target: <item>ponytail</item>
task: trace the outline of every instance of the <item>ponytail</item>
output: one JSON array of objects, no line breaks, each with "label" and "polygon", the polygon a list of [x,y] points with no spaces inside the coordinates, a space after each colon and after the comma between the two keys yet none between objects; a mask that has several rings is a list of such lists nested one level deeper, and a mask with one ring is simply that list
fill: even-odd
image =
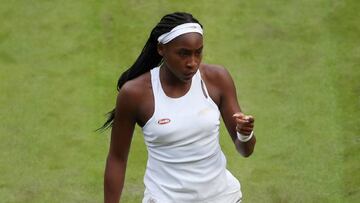
[{"label": "ponytail", "polygon": [[[158,43],[157,38],[161,35],[169,31],[176,26],[185,23],[189,23],[193,22],[201,24],[191,14],[182,12],[176,12],[171,14],[165,15],[160,21],[153,29],[142,51],[132,66],[124,72],[123,72],[118,80],[117,86],[117,90],[120,91],[121,87],[128,81],[133,79],[147,72],[153,68],[159,65],[163,57],[159,55],[157,51],[157,45]],[[115,107],[113,110],[107,113],[108,117],[106,121],[100,129],[106,129],[112,127],[113,121],[115,117]]]}]

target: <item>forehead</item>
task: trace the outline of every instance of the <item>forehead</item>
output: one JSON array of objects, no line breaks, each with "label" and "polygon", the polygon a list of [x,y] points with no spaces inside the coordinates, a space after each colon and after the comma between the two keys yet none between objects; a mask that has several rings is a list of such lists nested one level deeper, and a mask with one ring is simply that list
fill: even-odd
[{"label": "forehead", "polygon": [[194,49],[198,49],[202,47],[203,45],[203,37],[201,34],[197,33],[187,33],[177,37],[167,44],[166,45],[172,48],[177,48]]}]

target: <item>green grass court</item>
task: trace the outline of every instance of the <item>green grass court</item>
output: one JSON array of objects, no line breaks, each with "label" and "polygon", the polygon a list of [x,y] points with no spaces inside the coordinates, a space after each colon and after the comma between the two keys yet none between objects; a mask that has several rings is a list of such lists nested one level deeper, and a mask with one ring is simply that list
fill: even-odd
[{"label": "green grass court", "polygon": [[[133,63],[143,47],[150,31],[164,14],[176,11],[192,12],[204,26],[205,35],[204,62],[223,65],[230,71],[236,83],[239,101],[244,111],[256,117],[257,144],[254,155],[246,159],[237,154],[223,125],[221,133],[221,144],[228,161],[228,168],[242,183],[243,203],[340,202],[358,202],[360,198],[360,36],[360,2],[355,0],[290,0],[255,1],[232,0],[220,2],[212,0],[182,1],[100,1],[90,0],[36,1],[13,0],[1,1],[0,16],[0,202],[55,202],[103,202],[103,175],[110,131],[102,133],[94,132],[105,120],[104,114],[113,108],[116,96],[116,83],[120,73]],[[141,131],[138,127],[133,138],[122,202],[140,202],[143,192],[143,177],[147,156]]]}]

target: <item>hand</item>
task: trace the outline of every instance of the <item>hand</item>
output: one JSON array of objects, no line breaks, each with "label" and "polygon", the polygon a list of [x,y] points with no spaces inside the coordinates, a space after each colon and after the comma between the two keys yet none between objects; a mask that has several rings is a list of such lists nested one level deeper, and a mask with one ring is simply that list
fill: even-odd
[{"label": "hand", "polygon": [[246,115],[240,112],[236,113],[233,116],[235,119],[237,125],[236,126],[236,131],[240,133],[241,134],[246,135],[250,135],[253,130],[254,126],[254,120],[253,116],[249,115]]}]

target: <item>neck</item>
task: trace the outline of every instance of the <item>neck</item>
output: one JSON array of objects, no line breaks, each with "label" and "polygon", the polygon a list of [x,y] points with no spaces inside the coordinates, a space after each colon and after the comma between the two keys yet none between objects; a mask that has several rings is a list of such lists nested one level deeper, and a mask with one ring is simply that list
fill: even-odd
[{"label": "neck", "polygon": [[163,64],[160,68],[160,82],[164,91],[168,96],[176,98],[176,97],[180,97],[186,94],[186,92],[190,90],[192,80],[187,81],[183,81],[178,78],[164,65]]},{"label": "neck", "polygon": [[188,80],[186,81],[179,79],[164,63],[160,68],[160,80],[167,85],[172,86],[177,86],[181,87],[182,86],[186,86],[191,85],[192,80]]}]

